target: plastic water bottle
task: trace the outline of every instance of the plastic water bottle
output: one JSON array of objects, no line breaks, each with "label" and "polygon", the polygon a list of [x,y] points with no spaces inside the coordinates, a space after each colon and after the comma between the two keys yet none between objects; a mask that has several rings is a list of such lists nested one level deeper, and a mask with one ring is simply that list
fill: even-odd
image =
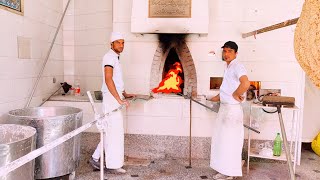
[{"label": "plastic water bottle", "polygon": [[75,84],[74,95],[76,96],[80,96],[80,83],[78,79]]},{"label": "plastic water bottle", "polygon": [[280,135],[280,133],[277,133],[277,135],[274,141],[273,151],[273,155],[276,156],[280,156],[282,151],[282,141]]}]

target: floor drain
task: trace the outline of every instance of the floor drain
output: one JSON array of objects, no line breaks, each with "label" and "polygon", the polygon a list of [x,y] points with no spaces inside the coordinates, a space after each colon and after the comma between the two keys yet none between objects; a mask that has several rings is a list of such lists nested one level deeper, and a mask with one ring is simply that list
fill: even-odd
[{"label": "floor drain", "polygon": [[200,176],[201,179],[208,179],[208,177],[206,176]]},{"label": "floor drain", "polygon": [[131,175],[131,177],[139,177],[139,175]]}]

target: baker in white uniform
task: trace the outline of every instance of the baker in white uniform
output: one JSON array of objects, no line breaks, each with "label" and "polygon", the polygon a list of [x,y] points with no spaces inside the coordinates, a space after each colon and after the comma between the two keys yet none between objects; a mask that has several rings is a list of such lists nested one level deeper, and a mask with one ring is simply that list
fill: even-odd
[{"label": "baker in white uniform", "polygon": [[211,99],[209,99],[215,102],[220,101],[220,108],[217,117],[212,138],[211,148],[210,167],[219,172],[212,178],[217,179],[232,179],[236,176],[242,176],[242,151],[244,138],[243,119],[243,112],[241,103],[244,99],[244,94],[248,89],[250,85],[247,75],[246,70],[242,64],[236,59],[237,55],[238,47],[236,43],[228,40],[222,47],[223,48],[222,55],[223,59],[226,63],[223,79],[219,94]]},{"label": "baker in white uniform", "polygon": [[[110,112],[115,109],[122,105],[128,106],[130,104],[123,98],[127,98],[135,96],[132,94],[127,94],[124,89],[124,82],[123,82],[121,66],[119,59],[119,54],[123,51],[124,47],[124,39],[122,34],[118,32],[112,32],[110,39],[111,45],[111,49],[104,55],[102,64],[103,80],[102,88],[101,90],[103,94],[103,107],[104,113]],[[107,121],[107,126],[105,130],[104,145],[106,165],[106,168],[117,173],[124,173],[126,172],[122,167],[124,163],[124,136],[123,119],[123,115],[121,111],[113,112],[110,116],[106,116],[104,120]],[[89,161],[92,166],[96,169],[100,169],[100,164],[99,160],[100,156],[100,143],[99,143],[94,153]]]}]

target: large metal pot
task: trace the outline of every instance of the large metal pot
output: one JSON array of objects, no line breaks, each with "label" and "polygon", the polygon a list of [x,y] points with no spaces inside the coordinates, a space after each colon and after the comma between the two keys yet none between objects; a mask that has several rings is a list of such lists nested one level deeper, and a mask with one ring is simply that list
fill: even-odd
[{"label": "large metal pot", "polygon": [[[73,131],[82,125],[83,113],[81,109],[72,107],[37,107],[31,108],[13,110],[9,112],[9,123],[21,124],[31,126],[37,129],[37,148],[39,148],[46,144],[47,144],[69,132]],[[80,134],[60,145],[37,158],[35,162],[35,175],[36,179],[44,179],[57,177],[67,175],[74,172],[80,161]]]},{"label": "large metal pot", "polygon": [[[21,157],[33,151],[36,147],[36,129],[31,127],[12,124],[0,124],[0,168]],[[0,177],[0,180],[16,180],[20,179],[27,180],[34,180],[34,159],[28,163],[24,165],[9,173],[5,176]]]}]

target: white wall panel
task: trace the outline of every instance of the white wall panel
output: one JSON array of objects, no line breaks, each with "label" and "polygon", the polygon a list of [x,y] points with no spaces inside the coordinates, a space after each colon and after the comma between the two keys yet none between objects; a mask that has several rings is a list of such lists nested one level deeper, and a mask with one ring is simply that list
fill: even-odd
[{"label": "white wall panel", "polygon": [[[7,83],[0,87],[5,90],[0,95],[0,122],[4,122],[6,118],[4,114],[11,110],[24,107],[30,94],[35,81],[45,56],[49,48],[49,44],[52,40],[54,33],[62,14],[62,1],[51,1],[45,2],[37,0],[38,1],[25,1],[24,4],[24,16],[22,16],[0,9],[0,19],[1,23],[0,38],[1,39],[0,46],[0,80]],[[31,106],[38,105],[44,97],[56,90],[59,85],[52,83],[52,78],[56,77],[58,81],[63,81],[63,75],[63,49],[61,48],[62,40],[62,33],[60,32],[58,36],[51,55],[51,58],[59,61],[52,61],[49,59],[49,65],[45,71],[45,77],[41,79],[40,84],[37,88],[35,96],[31,102]],[[30,49],[31,59],[18,59],[18,51],[17,40],[18,36],[30,39]]]},{"label": "white wall panel", "polygon": [[[247,67],[249,79],[262,81],[262,88],[270,88],[281,89],[283,95],[294,96],[298,104],[302,104],[301,90],[303,73],[296,61],[293,50],[293,38],[295,25],[269,32],[245,39],[241,38],[241,33],[251,31],[299,16],[303,1],[293,2],[287,0],[279,2],[275,0],[257,3],[253,0],[238,1],[233,0],[208,1],[209,8],[208,35],[191,34],[187,38],[187,43],[197,70],[198,94],[205,95],[212,95],[218,92],[209,89],[209,77],[222,76],[224,64],[220,61],[221,47],[225,41],[232,40],[237,42],[239,46],[238,58]],[[94,2],[86,0],[78,0],[71,3],[63,25],[63,31],[59,32],[57,40],[52,52],[44,77],[40,82],[41,88],[37,90],[34,102],[40,102],[43,97],[57,88],[57,84],[52,84],[52,78],[56,77],[59,82],[64,80],[73,85],[75,79],[79,79],[82,92],[86,90],[100,90],[102,80],[101,62],[103,55],[109,50],[109,36],[112,31],[119,31],[123,33],[126,41],[124,51],[121,55],[121,61],[124,71],[124,79],[127,92],[149,94],[150,88],[150,72],[154,54],[158,44],[157,34],[137,34],[131,33],[131,11],[133,1],[123,0],[112,1],[98,0]],[[8,95],[0,96],[0,107],[6,107],[5,109],[22,107],[35,79],[53,36],[64,7],[67,0],[55,2],[51,1],[38,3],[26,3],[26,16],[18,16],[0,9],[0,20],[4,22],[5,28],[0,28],[0,36],[4,43],[0,43],[0,82],[8,83],[15,91],[2,90]],[[189,112],[188,101],[183,99],[162,97],[148,102],[140,102],[127,109],[126,132],[136,134],[181,135],[188,135]],[[212,128],[216,114],[205,110],[196,104],[192,105],[194,136],[210,137],[213,130]],[[17,36],[31,38],[31,60],[21,60],[17,58]],[[268,121],[263,129],[263,137],[273,139],[275,131],[274,124]],[[207,56],[210,50],[216,50],[216,56]],[[91,114],[86,114],[85,119],[89,119]],[[0,114],[5,111],[1,109]],[[226,11],[231,14],[226,15]]]},{"label": "white wall panel", "polygon": [[[209,1],[209,33],[206,35],[190,34],[187,38],[187,44],[189,48],[196,67],[198,84],[198,94],[212,96],[218,92],[209,89],[209,78],[215,76],[222,76],[224,67],[223,63],[220,59],[221,53],[221,47],[223,43],[229,40],[237,41],[239,48],[238,59],[247,67],[249,79],[262,81],[262,88],[273,88],[282,90],[282,95],[294,96],[298,105],[302,105],[301,90],[301,84],[304,84],[302,71],[295,58],[293,50],[293,44],[294,26],[292,26],[269,32],[252,37],[245,39],[241,38],[241,33],[252,31],[262,27],[268,26],[291,18],[295,18],[301,8],[302,3],[283,1],[279,3],[288,6],[285,10],[274,1],[269,2],[257,2],[248,0],[244,1],[227,0],[227,1],[218,0],[216,1]],[[148,76],[141,80],[136,79],[141,73],[140,65],[143,67],[152,63],[153,59],[154,47],[157,47],[158,43],[157,36],[150,34],[131,34],[130,23],[126,20],[130,16],[130,12],[122,11],[117,11],[114,14],[113,30],[123,32],[127,38],[126,45],[122,58],[123,65],[126,70],[125,73],[126,84],[130,84],[130,89],[134,89],[138,90],[150,88],[148,83],[141,87],[142,83],[145,79],[149,82]],[[135,116],[128,113],[128,119],[133,118],[135,125],[128,126],[128,133],[155,133],[164,134],[173,132],[165,131],[154,132],[154,127],[145,119],[138,119],[144,115],[149,116],[145,109],[152,106],[149,102],[144,105],[140,105],[131,111],[139,111],[139,118]],[[194,114],[197,123],[196,128],[196,136],[211,136],[211,128],[209,124],[215,119],[215,114],[207,112],[197,105],[194,105]],[[264,128],[264,138],[273,140],[275,131],[273,129],[274,124],[267,124]],[[121,0],[114,4],[114,9],[126,9],[130,8],[131,4],[124,0]],[[216,51],[216,56],[208,56],[208,52],[212,50]],[[160,115],[163,110],[156,109],[154,113]],[[160,119],[154,119],[154,124],[160,122]],[[143,71],[148,75],[149,68]],[[183,115],[188,113],[184,107]],[[225,11],[231,13],[226,16]],[[278,6],[273,6],[274,2]],[[153,48],[146,47],[151,45]],[[165,114],[162,118],[166,119]],[[178,129],[177,132],[183,132]],[[137,69],[136,73],[133,69]],[[140,125],[145,128],[138,127]]]},{"label": "white wall panel", "polygon": [[110,47],[109,43],[107,42],[104,43],[92,45],[83,45],[73,46],[75,52],[74,53],[74,58],[78,60],[76,61],[90,61],[94,60],[95,61],[99,60],[101,62],[104,55],[108,50]]}]

